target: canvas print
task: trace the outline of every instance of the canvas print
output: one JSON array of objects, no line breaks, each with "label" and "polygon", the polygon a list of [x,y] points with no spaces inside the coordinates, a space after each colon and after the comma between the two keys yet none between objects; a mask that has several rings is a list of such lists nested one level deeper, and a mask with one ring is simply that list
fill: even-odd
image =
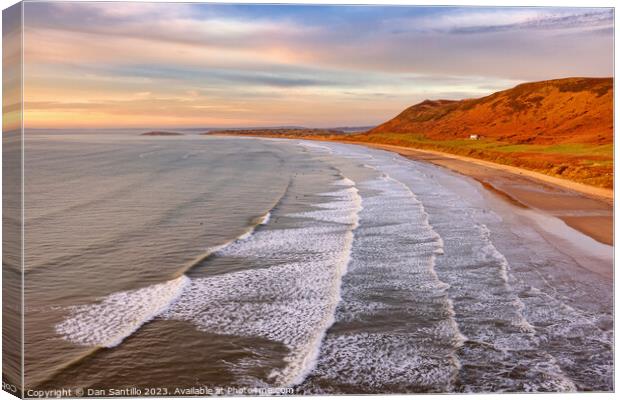
[{"label": "canvas print", "polygon": [[358,5],[25,1],[3,10],[3,288],[2,368],[3,390],[20,397],[115,397],[544,392],[610,392],[614,391],[613,236],[613,76],[614,8]]}]

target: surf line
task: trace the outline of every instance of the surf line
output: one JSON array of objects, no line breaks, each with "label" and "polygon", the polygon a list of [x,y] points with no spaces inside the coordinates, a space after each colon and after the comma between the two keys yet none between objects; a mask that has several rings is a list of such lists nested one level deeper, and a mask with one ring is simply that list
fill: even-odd
[{"label": "surf line", "polygon": [[346,275],[351,259],[354,238],[356,229],[359,227],[359,213],[363,208],[362,199],[354,181],[341,174],[342,180],[333,184],[339,186],[348,186],[352,189],[353,197],[351,201],[353,206],[352,213],[352,222],[349,228],[345,234],[345,244],[342,250],[335,272],[335,278],[332,282],[331,289],[332,294],[331,301],[328,305],[329,310],[325,318],[321,321],[314,334],[305,346],[305,353],[300,357],[293,354],[287,357],[288,365],[280,374],[281,375],[277,381],[280,386],[293,386],[301,384],[317,365],[321,347],[328,330],[336,321],[336,312],[338,305],[342,300],[342,278]]},{"label": "surf line", "polygon": [[[69,316],[54,326],[55,331],[64,339],[75,344],[85,346],[91,346],[91,349],[76,358],[69,361],[63,366],[42,381],[44,383],[52,380],[63,371],[84,359],[92,357],[102,349],[116,347],[143,326],[159,316],[163,311],[177,300],[192,281],[186,275],[190,270],[201,264],[219,251],[234,243],[247,239],[259,228],[269,223],[272,215],[288,192],[292,184],[292,177],[267,212],[253,219],[253,224],[241,235],[221,245],[208,248],[206,252],[188,263],[176,273],[176,277],[168,281],[139,289],[123,292],[114,293],[99,299],[99,302],[86,305],[66,307],[69,311]],[[136,321],[131,329],[118,333],[112,338],[98,342],[78,332],[81,329],[88,328],[83,320],[80,320],[79,315],[87,310],[87,307],[102,305],[110,296],[123,295],[140,291],[144,294],[150,288],[157,287],[161,288],[166,286],[177,289],[169,292],[169,296],[166,300],[164,306],[158,307],[150,312],[146,312],[141,321]],[[120,297],[116,296],[114,299],[118,301]]]},{"label": "surf line", "polygon": [[[55,326],[55,331],[66,340],[79,345],[109,348],[117,346],[126,338],[136,332],[139,328],[159,315],[177,299],[189,284],[190,280],[186,275],[190,270],[201,264],[219,251],[234,243],[248,239],[261,226],[267,225],[271,217],[271,213],[277,208],[293,183],[290,178],[282,192],[267,212],[255,219],[253,223],[239,236],[221,245],[208,248],[206,252],[197,257],[181,268],[173,279],[157,284],[138,289],[110,294],[94,304],[69,307],[70,313],[69,317]],[[107,315],[102,312],[106,306],[112,308],[116,305],[120,308],[125,304],[130,304],[130,299],[141,304],[151,304],[150,308],[139,306],[132,308],[130,315],[120,316]],[[89,326],[89,321],[98,321],[106,325],[103,330],[97,331],[97,327]],[[123,327],[112,328],[119,322],[115,318],[121,318]]]},{"label": "surf line", "polygon": [[[160,283],[138,289],[113,293],[100,299],[98,303],[67,307],[70,311],[68,318],[55,325],[55,331],[67,341],[84,346],[92,346],[98,348],[110,348],[118,346],[125,339],[166,310],[183,292],[189,286],[190,280],[185,273],[203,262],[218,251],[233,243],[248,239],[258,226],[266,224],[270,218],[270,211],[258,218],[255,225],[238,237],[222,245],[214,247],[188,264],[176,278]],[[114,313],[115,308],[125,311]]]},{"label": "surf line", "polygon": [[207,248],[205,252],[186,264],[176,272],[177,275],[186,274],[191,270],[204,262],[208,259],[227,247],[237,242],[245,240],[252,236],[256,230],[263,226],[267,225],[270,221],[272,214],[280,205],[282,201],[286,196],[292,184],[292,178],[290,178],[280,194],[269,209],[262,215],[257,218],[254,218],[252,222],[244,232],[238,236],[222,244]]},{"label": "surf line", "polygon": [[416,195],[408,185],[392,176],[378,165],[363,164],[365,168],[371,169],[381,174],[378,179],[390,182],[401,187],[410,199],[418,208],[421,214],[425,228],[431,233],[434,242],[437,247],[433,252],[428,270],[439,285],[444,287],[443,292],[444,299],[449,315],[449,325],[453,332],[455,339],[452,348],[450,357],[455,368],[452,374],[449,384],[448,391],[452,390],[455,386],[455,382],[462,367],[457,354],[460,348],[465,344],[468,339],[461,331],[455,317],[456,313],[454,309],[454,305],[447,292],[450,285],[442,281],[436,271],[437,257],[444,254],[445,245],[443,239],[435,229],[430,220],[429,215],[425,208],[424,204]]},{"label": "surf line", "polygon": [[[186,292],[185,285],[192,280],[183,275],[175,280],[136,291],[113,294],[107,297],[99,304],[76,307],[71,317],[59,326],[66,339],[83,345],[108,346],[118,345],[125,338],[137,330],[147,321],[165,312],[166,306],[162,305],[155,310],[150,309],[146,311],[139,307],[135,310],[124,310],[126,304],[139,303],[149,305],[153,296],[160,298],[165,297],[164,293],[170,293],[168,304],[176,302],[180,293]],[[324,306],[324,314],[310,330],[307,339],[290,345],[291,351],[285,360],[287,365],[277,372],[276,381],[280,384],[288,384],[301,383],[315,366],[321,344],[328,328],[334,323],[336,307],[341,300],[340,292],[341,280],[347,269],[351,255],[353,232],[357,227],[359,219],[358,214],[361,209],[361,199],[354,182],[343,177],[336,185],[349,186],[344,193],[337,191],[332,193],[337,195],[335,201],[342,204],[338,209],[348,215],[345,222],[340,222],[342,215],[329,216],[331,209],[326,209],[330,222],[347,224],[344,243],[339,250],[339,254],[332,265],[332,280],[326,288],[329,295],[328,300]],[[267,213],[257,219],[257,226],[268,223],[271,214]],[[99,317],[110,310],[116,311],[113,318]],[[132,329],[120,327],[126,325],[127,320]],[[245,239],[235,239],[243,243]],[[143,321],[140,316],[146,317]]]}]

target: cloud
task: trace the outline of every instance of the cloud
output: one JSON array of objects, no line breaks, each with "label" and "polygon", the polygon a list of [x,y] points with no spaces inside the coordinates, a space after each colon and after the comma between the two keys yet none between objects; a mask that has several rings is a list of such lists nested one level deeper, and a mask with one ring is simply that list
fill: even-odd
[{"label": "cloud", "polygon": [[286,72],[281,69],[272,72],[268,72],[254,69],[250,70],[212,69],[187,68],[172,66],[133,65],[108,69],[108,73],[125,76],[135,76],[145,78],[154,79],[201,82],[206,85],[221,84],[219,85],[242,84],[284,88],[293,87],[328,86],[339,86],[347,83],[341,79],[321,77],[319,72],[309,73],[302,71]]},{"label": "cloud", "polygon": [[[32,5],[26,4],[28,14],[34,17],[50,17],[72,18],[88,16],[121,20],[150,18],[155,17],[159,18],[163,15],[170,17],[174,17],[191,15],[193,11],[193,7],[188,3],[145,2],[118,1],[120,2],[61,2]],[[40,14],[36,14],[38,10]]]},{"label": "cloud", "polygon": [[607,76],[613,74],[613,9],[524,8],[466,8],[318,6],[271,6],[164,3],[26,3],[26,84],[32,109],[43,122],[97,115],[97,123],[109,123],[104,116],[123,116],[123,121],[135,123],[155,112],[170,123],[222,120],[256,121],[313,125],[333,123],[337,125],[378,123],[405,107],[425,98],[454,97],[477,97],[527,81],[570,76]]},{"label": "cloud", "polygon": [[383,20],[382,27],[394,34],[416,33],[421,34],[460,34],[489,33],[524,30],[558,30],[583,28],[587,30],[603,26],[613,26],[613,9],[582,9],[560,8],[512,8],[508,7],[488,8],[449,8],[439,14],[415,16],[399,17]]},{"label": "cloud", "polygon": [[26,25],[40,29],[66,31],[76,33],[147,40],[156,40],[170,43],[207,45],[211,44],[226,45],[235,45],[239,47],[252,47],[261,42],[274,40],[282,36],[287,37],[305,35],[313,28],[287,20],[276,20],[268,18],[250,18],[237,15],[224,15],[200,12],[206,8],[194,5],[179,3],[127,3],[121,2],[112,4],[108,3],[39,3],[27,6]]},{"label": "cloud", "polygon": [[503,32],[513,30],[560,30],[580,28],[584,28],[588,30],[595,28],[600,29],[600,26],[613,27],[613,10],[604,10],[604,11],[575,14],[560,16],[549,16],[533,18],[517,22],[505,24],[493,24],[473,26],[465,26],[453,28],[449,33],[458,34],[486,33],[499,32]]}]

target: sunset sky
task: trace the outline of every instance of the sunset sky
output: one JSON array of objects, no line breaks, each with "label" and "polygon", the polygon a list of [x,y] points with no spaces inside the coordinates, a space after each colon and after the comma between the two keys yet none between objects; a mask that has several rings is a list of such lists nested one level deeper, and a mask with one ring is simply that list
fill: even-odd
[{"label": "sunset sky", "polygon": [[406,107],[425,99],[478,97],[528,81],[575,76],[613,76],[613,11],[609,9],[529,8],[446,8],[400,7],[215,5],[160,3],[25,3],[25,123],[27,127],[205,127],[297,125],[316,127],[373,125],[387,120]]}]

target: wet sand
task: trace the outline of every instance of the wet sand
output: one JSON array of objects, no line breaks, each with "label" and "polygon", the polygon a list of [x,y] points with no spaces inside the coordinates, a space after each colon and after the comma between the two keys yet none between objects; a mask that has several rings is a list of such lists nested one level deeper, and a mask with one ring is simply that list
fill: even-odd
[{"label": "wet sand", "polygon": [[613,191],[572,182],[521,169],[434,151],[421,150],[398,146],[368,143],[350,142],[356,144],[395,152],[410,159],[432,163],[471,177],[479,181],[484,187],[495,192],[515,204],[525,207],[539,210],[559,218],[573,228],[604,244],[613,245]]}]

